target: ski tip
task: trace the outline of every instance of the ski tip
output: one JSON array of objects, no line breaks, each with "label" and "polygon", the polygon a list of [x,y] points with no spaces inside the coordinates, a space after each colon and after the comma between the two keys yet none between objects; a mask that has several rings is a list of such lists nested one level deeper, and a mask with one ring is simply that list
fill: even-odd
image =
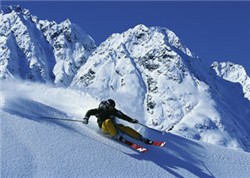
[{"label": "ski tip", "polygon": [[164,147],[166,144],[166,142],[160,142],[156,141],[151,144],[155,146]]},{"label": "ski tip", "polygon": [[162,147],[164,147],[166,144],[166,142],[163,142],[159,145]]}]

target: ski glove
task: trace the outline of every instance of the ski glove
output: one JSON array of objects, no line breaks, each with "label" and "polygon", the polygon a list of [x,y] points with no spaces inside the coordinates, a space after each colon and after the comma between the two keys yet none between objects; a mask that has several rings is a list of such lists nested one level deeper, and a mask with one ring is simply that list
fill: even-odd
[{"label": "ski glove", "polygon": [[131,123],[138,123],[138,120],[137,119],[133,119],[132,118]]},{"label": "ski glove", "polygon": [[86,124],[87,126],[89,118],[88,117],[84,117],[83,120],[83,124]]}]

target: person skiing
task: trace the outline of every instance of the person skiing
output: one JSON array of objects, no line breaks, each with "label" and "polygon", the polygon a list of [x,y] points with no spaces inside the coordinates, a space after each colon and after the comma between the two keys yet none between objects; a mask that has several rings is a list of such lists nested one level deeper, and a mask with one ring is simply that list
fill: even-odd
[{"label": "person skiing", "polygon": [[88,110],[85,115],[83,119],[83,124],[88,124],[88,123],[90,116],[94,116],[93,115],[97,117],[97,122],[99,127],[104,134],[108,134],[117,139],[120,137],[120,132],[124,133],[129,136],[139,141],[141,141],[147,144],[152,144],[152,141],[146,138],[145,138],[139,133],[133,129],[127,126],[125,126],[121,124],[117,124],[115,118],[119,118],[134,124],[138,123],[138,119],[133,119],[123,113],[115,108],[116,104],[114,100],[110,99],[103,101],[99,104],[98,108]]}]

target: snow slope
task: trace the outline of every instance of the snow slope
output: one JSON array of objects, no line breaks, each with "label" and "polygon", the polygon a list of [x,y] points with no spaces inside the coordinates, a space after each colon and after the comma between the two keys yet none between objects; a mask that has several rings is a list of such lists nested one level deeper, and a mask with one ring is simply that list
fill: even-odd
[{"label": "snow slope", "polygon": [[[106,136],[103,136],[98,129],[95,118],[91,118],[90,122],[87,126],[77,122],[69,122],[54,120],[47,120],[41,119],[41,116],[66,118],[72,118],[81,120],[87,110],[97,106],[99,101],[80,91],[55,87],[41,84],[19,82],[15,81],[11,82],[0,82],[1,144],[1,177],[61,177],[160,177],[224,177],[231,178],[236,177],[247,178],[250,174],[249,164],[250,160],[250,154],[248,153],[218,146],[187,139],[170,133],[160,134],[148,129],[126,123],[132,127],[134,127],[144,135],[152,139],[163,140],[167,141],[167,146],[164,148],[158,148],[151,146],[147,146],[149,152],[140,154]],[[122,106],[118,105],[119,109],[135,107],[130,105]]]}]

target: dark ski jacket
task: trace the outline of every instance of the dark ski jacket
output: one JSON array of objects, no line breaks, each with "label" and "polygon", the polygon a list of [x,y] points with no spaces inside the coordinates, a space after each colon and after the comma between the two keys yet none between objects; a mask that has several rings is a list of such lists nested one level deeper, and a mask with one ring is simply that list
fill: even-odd
[{"label": "dark ski jacket", "polygon": [[131,122],[134,120],[120,111],[116,109],[115,109],[111,111],[104,111],[101,109],[97,108],[95,109],[88,110],[85,116],[86,117],[88,118],[93,115],[97,117],[97,122],[99,127],[101,128],[103,122],[107,119],[112,119],[116,117],[127,121],[130,122]]}]

